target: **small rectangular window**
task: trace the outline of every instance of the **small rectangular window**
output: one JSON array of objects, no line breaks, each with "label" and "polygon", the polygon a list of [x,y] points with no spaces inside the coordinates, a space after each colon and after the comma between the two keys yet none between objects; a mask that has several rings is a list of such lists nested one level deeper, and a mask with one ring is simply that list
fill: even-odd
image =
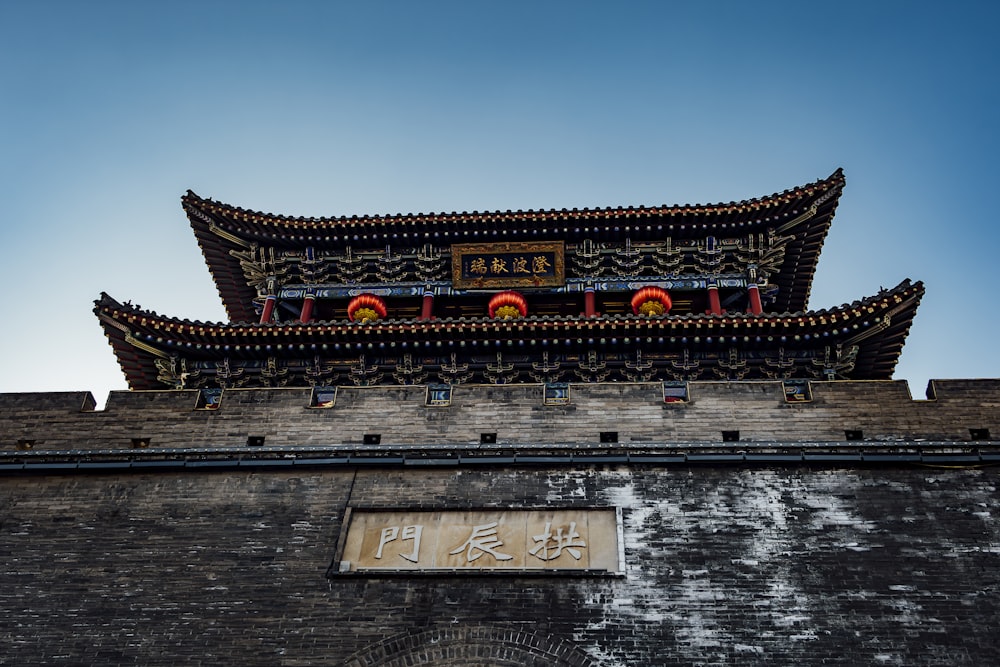
[{"label": "small rectangular window", "polygon": [[337,395],[337,386],[317,386],[312,389],[309,406],[310,408],[329,409],[335,406]]},{"label": "small rectangular window", "polygon": [[686,382],[662,382],[663,399],[665,403],[685,403],[689,401],[688,392],[688,386]]},{"label": "small rectangular window", "polygon": [[196,409],[205,410],[215,410],[220,407],[223,390],[220,388],[202,388],[199,393],[196,405]]},{"label": "small rectangular window", "polygon": [[447,384],[429,384],[427,388],[425,401],[425,405],[431,407],[446,407],[451,405],[452,386]]},{"label": "small rectangular window", "polygon": [[570,388],[568,383],[546,383],[544,386],[544,405],[564,405],[569,403],[570,399]]},{"label": "small rectangular window", "polygon": [[790,403],[801,403],[812,401],[811,390],[811,386],[807,380],[784,380],[783,385],[785,402]]}]

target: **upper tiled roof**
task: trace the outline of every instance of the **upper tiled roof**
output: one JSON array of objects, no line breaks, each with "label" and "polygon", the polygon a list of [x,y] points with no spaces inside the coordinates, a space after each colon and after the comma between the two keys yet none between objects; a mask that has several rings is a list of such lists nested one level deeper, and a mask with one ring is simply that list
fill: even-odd
[{"label": "upper tiled roof", "polygon": [[255,317],[252,301],[257,295],[232,251],[257,246],[302,251],[308,246],[327,251],[340,250],[349,245],[355,248],[414,247],[429,243],[441,246],[466,242],[562,240],[571,243],[584,240],[645,242],[663,239],[700,239],[772,232],[792,238],[785,247],[783,262],[770,281],[778,286],[777,311],[799,311],[806,307],[816,265],[845,181],[840,168],[827,178],[765,197],[742,201],[707,205],[641,206],[596,208],[349,216],[315,218],[295,217],[252,211],[199,197],[190,191],[181,199],[230,318],[234,321],[252,321]]},{"label": "upper tiled roof", "polygon": [[290,242],[331,242],[330,233],[340,236],[362,230],[374,233],[381,227],[383,234],[391,234],[398,225],[424,225],[433,226],[458,222],[464,224],[494,222],[516,226],[520,221],[561,223],[574,220],[595,222],[670,218],[680,232],[698,229],[691,225],[707,222],[715,224],[727,218],[738,224],[769,226],[781,221],[785,206],[816,198],[843,186],[845,180],[842,168],[830,176],[810,184],[789,189],[764,197],[728,203],[590,208],[455,212],[317,217],[287,216],[244,209],[201,197],[189,190],[181,200],[187,210],[195,209],[235,222],[251,234],[255,231],[264,239],[270,233],[288,234]]}]

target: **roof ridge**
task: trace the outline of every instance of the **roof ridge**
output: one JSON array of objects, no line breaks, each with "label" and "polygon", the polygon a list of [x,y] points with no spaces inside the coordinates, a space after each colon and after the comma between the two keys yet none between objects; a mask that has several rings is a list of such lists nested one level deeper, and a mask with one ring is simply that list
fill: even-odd
[{"label": "roof ridge", "polygon": [[615,206],[575,208],[554,208],[480,211],[408,213],[325,216],[294,216],[244,208],[201,196],[189,189],[181,198],[183,207],[208,208],[214,212],[219,210],[236,214],[264,218],[276,222],[287,222],[321,224],[361,221],[434,220],[445,219],[452,220],[470,217],[477,218],[496,218],[526,216],[558,216],[566,214],[584,215],[617,212],[637,214],[652,213],[661,215],[668,212],[705,213],[751,207],[803,195],[820,188],[830,190],[845,183],[843,168],[837,168],[830,176],[764,196],[735,201],[700,204],[675,204]]}]

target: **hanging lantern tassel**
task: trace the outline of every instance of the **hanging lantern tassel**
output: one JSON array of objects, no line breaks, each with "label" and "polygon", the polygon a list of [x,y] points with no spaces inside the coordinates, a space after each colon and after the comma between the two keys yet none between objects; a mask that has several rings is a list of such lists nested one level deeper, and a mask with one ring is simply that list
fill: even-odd
[{"label": "hanging lantern tassel", "polygon": [[488,307],[488,313],[490,318],[501,319],[514,319],[526,317],[528,312],[526,299],[520,293],[513,291],[504,291],[493,296],[490,301]]},{"label": "hanging lantern tassel", "polygon": [[631,304],[634,314],[638,315],[653,316],[659,316],[667,314],[672,306],[672,302],[668,294],[664,289],[654,286],[647,286],[637,290],[631,300]]},{"label": "hanging lantern tassel", "polygon": [[380,297],[372,294],[360,294],[349,302],[347,309],[347,313],[350,320],[362,323],[371,322],[387,317],[387,311],[384,300]]}]

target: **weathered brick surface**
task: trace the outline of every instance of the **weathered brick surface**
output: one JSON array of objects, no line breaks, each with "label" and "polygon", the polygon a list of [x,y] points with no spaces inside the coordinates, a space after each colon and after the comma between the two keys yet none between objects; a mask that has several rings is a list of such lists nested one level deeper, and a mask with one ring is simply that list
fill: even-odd
[{"label": "weathered brick surface", "polygon": [[[1000,617],[1000,523],[995,469],[872,468],[868,469],[699,467],[635,468],[347,471],[0,477],[0,638],[3,664],[246,664],[251,665],[408,664],[509,664],[503,654],[527,664],[552,664],[560,646],[580,664],[623,665],[652,664],[808,664],[985,665],[1000,659],[994,627]],[[334,557],[344,507],[358,508],[622,507],[627,567],[624,577],[538,577],[453,575],[402,577],[324,576]],[[454,663],[429,640],[450,629],[465,638],[450,642]],[[500,642],[494,633],[524,631],[523,640]],[[469,661],[469,646],[487,651],[481,663]],[[524,662],[530,648],[539,656],[537,663]],[[475,631],[494,638],[490,641],[469,639]]]},{"label": "weathered brick surface", "polygon": [[622,443],[721,442],[723,430],[738,431],[743,442],[828,442],[845,440],[845,430],[861,430],[866,440],[970,440],[970,429],[987,429],[994,435],[1000,432],[1000,380],[935,380],[935,400],[912,401],[905,381],[814,383],[812,403],[786,404],[780,382],[691,382],[689,404],[664,404],[659,383],[572,385],[570,405],[543,406],[541,385],[457,386],[450,407],[426,407],[424,387],[341,388],[334,409],[308,409],[309,389],[226,390],[219,410],[195,410],[197,391],[112,392],[105,411],[93,411],[89,394],[0,394],[0,449],[14,447],[18,440],[32,439],[36,450],[128,448],[133,438],[150,437],[152,447],[236,447],[245,445],[248,436],[264,436],[267,445],[317,446],[362,444],[366,434],[379,433],[383,445],[461,446],[478,444],[482,433],[496,433],[498,443],[597,443],[601,432],[617,431]]},{"label": "weathered brick surface", "polygon": [[[227,469],[191,468],[154,473],[79,467],[70,475],[51,468],[0,470],[0,664],[243,665],[501,665],[985,665],[1000,662],[1000,646],[993,629],[1000,619],[1000,511],[996,468],[987,466],[799,464],[597,465],[578,462],[467,464],[444,468],[395,465],[239,468],[241,457],[225,453]],[[440,457],[442,448],[475,445],[481,432],[493,432],[511,452],[553,442],[592,450],[601,431],[619,431],[622,440],[668,451],[678,443],[718,443],[722,430],[739,430],[746,449],[825,443],[828,451],[844,450],[844,429],[863,429],[866,438],[917,446],[922,438],[954,452],[972,451],[970,427],[999,432],[1000,381],[938,381],[934,401],[911,401],[905,384],[892,382],[816,384],[812,404],[785,405],[778,383],[696,383],[688,405],[663,405],[657,384],[574,386],[570,406],[543,407],[540,386],[458,387],[450,408],[427,408],[421,387],[342,390],[334,410],[308,410],[305,390],[228,391],[218,412],[196,411],[194,392],[115,393],[104,411],[93,411],[85,393],[0,395],[0,460],[85,461],[99,449],[129,449],[131,437],[150,437],[153,448],[128,454],[155,459],[157,447],[243,448],[248,435],[265,435],[267,443],[293,446],[360,443],[365,433],[382,433],[383,450],[405,445]],[[626,567],[622,576],[440,573],[378,576],[340,573],[336,553],[346,509],[607,508],[622,509]],[[18,439],[35,439],[35,450],[17,450]]]}]

